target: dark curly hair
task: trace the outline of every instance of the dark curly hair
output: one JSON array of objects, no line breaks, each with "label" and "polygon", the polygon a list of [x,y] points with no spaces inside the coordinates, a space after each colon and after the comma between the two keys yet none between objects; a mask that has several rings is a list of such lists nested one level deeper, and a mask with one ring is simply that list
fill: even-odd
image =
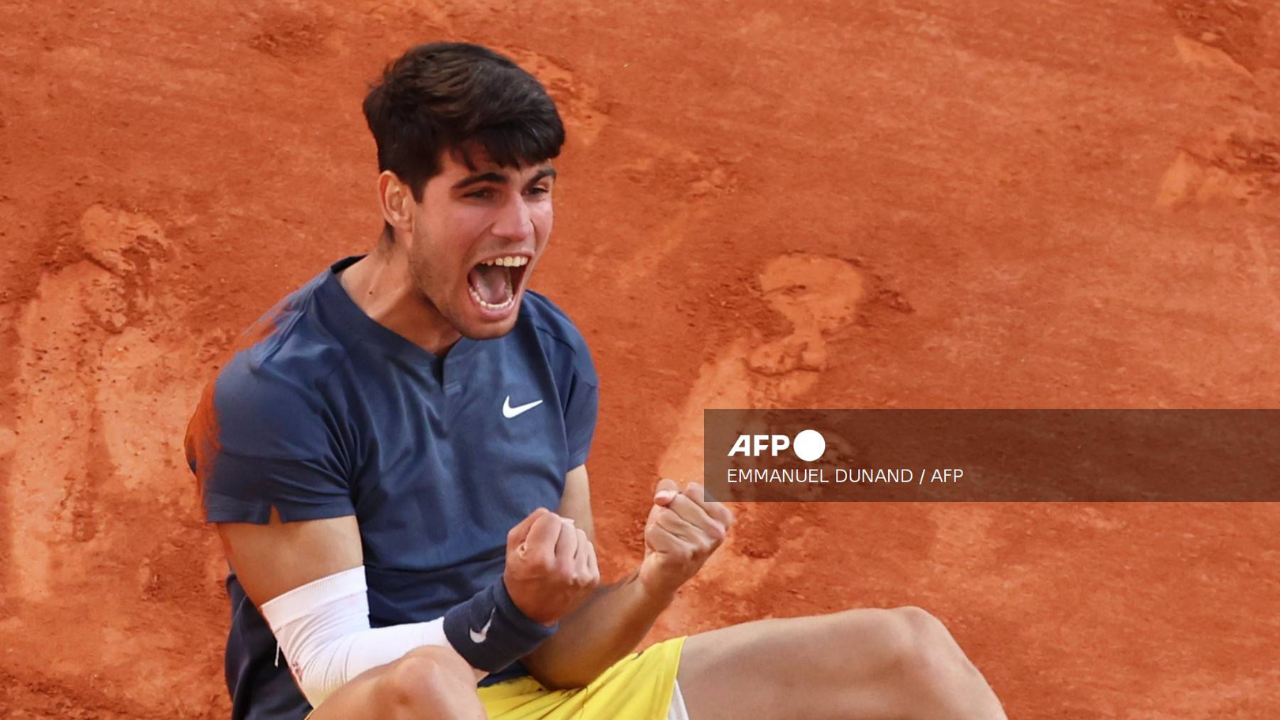
[{"label": "dark curly hair", "polygon": [[[363,111],[376,143],[379,171],[390,170],[409,186],[416,202],[421,202],[427,180],[441,172],[441,157],[445,150],[459,153],[469,169],[476,169],[465,145],[476,143],[500,167],[537,164],[558,156],[565,139],[565,131],[556,106],[539,81],[508,58],[476,44],[438,42],[415,46],[387,65],[378,84],[372,84],[363,102]],[[384,236],[392,238],[391,225],[385,225]]]}]

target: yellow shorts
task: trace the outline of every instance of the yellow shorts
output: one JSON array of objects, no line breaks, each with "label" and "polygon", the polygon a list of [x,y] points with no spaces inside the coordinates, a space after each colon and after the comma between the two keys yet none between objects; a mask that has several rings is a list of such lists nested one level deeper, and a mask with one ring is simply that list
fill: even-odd
[{"label": "yellow shorts", "polygon": [[679,637],[656,644],[639,653],[629,655],[616,663],[585,687],[571,690],[549,690],[530,677],[522,677],[479,688],[479,696],[491,720],[567,720],[581,718],[587,720],[663,720],[667,717],[685,638]]}]

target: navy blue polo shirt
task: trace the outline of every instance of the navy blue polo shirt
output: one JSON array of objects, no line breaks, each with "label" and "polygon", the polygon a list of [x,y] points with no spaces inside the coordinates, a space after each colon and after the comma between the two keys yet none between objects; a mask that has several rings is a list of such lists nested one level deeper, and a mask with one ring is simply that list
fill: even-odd
[{"label": "navy blue polo shirt", "polygon": [[[347,295],[337,274],[360,258],[340,260],[279,303],[245,335],[245,344],[211,382],[187,430],[187,458],[199,481],[207,521],[267,523],[273,506],[285,523],[353,515],[358,520],[369,590],[370,620],[374,627],[433,620],[496,580],[504,570],[506,532],[538,507],[558,509],[567,471],[585,463],[597,418],[598,380],[582,334],[550,300],[530,290],[525,293],[514,330],[498,339],[475,341],[463,338],[441,359],[371,319]],[[226,674],[235,720],[301,720],[310,708],[281,659],[272,633],[231,570],[227,582],[233,618],[226,653]],[[518,663],[486,680],[486,684],[527,673]]]}]

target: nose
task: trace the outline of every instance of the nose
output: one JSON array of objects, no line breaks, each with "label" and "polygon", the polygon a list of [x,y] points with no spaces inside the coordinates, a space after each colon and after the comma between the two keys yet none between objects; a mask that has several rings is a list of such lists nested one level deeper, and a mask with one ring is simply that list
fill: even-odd
[{"label": "nose", "polygon": [[530,238],[533,233],[533,226],[530,209],[524,198],[519,194],[514,194],[501,208],[492,229],[494,235],[517,242],[525,241]]}]

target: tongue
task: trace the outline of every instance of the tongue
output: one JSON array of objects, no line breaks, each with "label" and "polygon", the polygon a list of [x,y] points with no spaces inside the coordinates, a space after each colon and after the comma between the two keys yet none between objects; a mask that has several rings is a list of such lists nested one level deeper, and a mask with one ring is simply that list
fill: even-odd
[{"label": "tongue", "polygon": [[468,279],[470,283],[485,302],[494,305],[501,305],[511,298],[511,282],[509,269],[505,267],[485,265],[481,264],[475,267],[469,274]]}]

